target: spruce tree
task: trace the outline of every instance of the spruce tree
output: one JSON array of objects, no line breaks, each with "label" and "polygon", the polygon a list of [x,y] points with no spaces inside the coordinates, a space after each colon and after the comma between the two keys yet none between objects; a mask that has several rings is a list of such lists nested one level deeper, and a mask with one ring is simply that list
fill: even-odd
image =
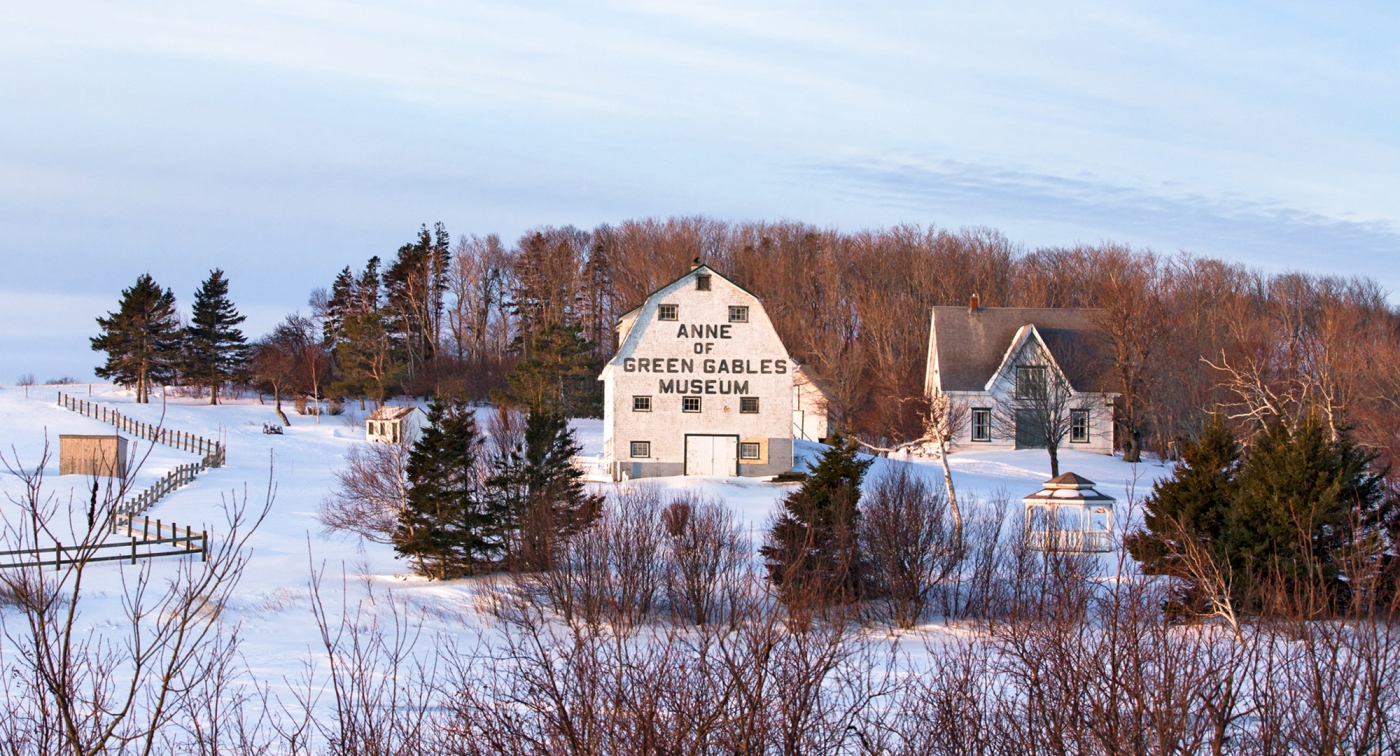
[{"label": "spruce tree", "polygon": [[772,580],[790,600],[815,600],[821,602],[844,602],[858,599],[861,594],[861,575],[858,544],[860,485],[873,459],[859,460],[857,441],[838,434],[832,440],[832,447],[826,451],[798,490],[786,497],[783,503],[784,510],[767,533],[765,545],[760,550]]},{"label": "spruce tree", "polygon": [[592,358],[594,345],[583,337],[580,326],[573,323],[566,325],[553,324],[543,328],[531,338],[528,356],[519,362],[507,379],[508,393],[505,398],[512,403],[546,411],[563,413],[569,416],[596,417],[601,415],[601,396],[597,387],[596,375],[601,366]]},{"label": "spruce tree", "polygon": [[1333,441],[1324,423],[1312,413],[1300,421],[1279,417],[1254,441],[1237,476],[1235,502],[1225,527],[1224,540],[1236,573],[1252,579],[1267,572],[1289,584],[1312,577],[1333,588],[1344,588],[1340,554],[1362,533],[1382,527],[1390,509],[1382,471],[1372,469],[1377,456],[1352,444],[1345,430]]},{"label": "spruce tree", "polygon": [[556,411],[537,409],[529,412],[522,443],[496,460],[488,485],[503,510],[502,528],[514,567],[527,570],[550,569],[556,544],[587,527],[601,512],[602,497],[588,493],[582,474],[570,461],[581,450],[566,417]]},{"label": "spruce tree", "polygon": [[405,510],[393,538],[394,549],[402,556],[417,561],[419,572],[442,579],[472,573],[480,563],[490,561],[502,548],[496,531],[500,517],[491,500],[483,495],[478,457],[482,441],[471,407],[462,399],[445,400],[435,399],[430,402],[428,421],[410,455],[406,470],[410,486]]},{"label": "spruce tree", "polygon": [[218,387],[241,378],[246,374],[249,352],[246,339],[238,327],[245,320],[228,297],[229,285],[221,269],[215,269],[195,294],[191,322],[186,331],[182,367],[185,380],[192,385],[206,387],[210,390],[210,405],[218,405]]},{"label": "spruce tree", "polygon": [[107,352],[107,362],[95,370],[97,377],[110,379],[124,386],[135,389],[138,403],[148,403],[152,384],[173,380],[181,343],[181,331],[173,293],[168,289],[162,290],[149,274],[142,274],[131,288],[123,290],[118,311],[96,319],[103,333],[89,340],[93,350]]},{"label": "spruce tree", "polygon": [[1144,530],[1127,537],[1126,546],[1146,574],[1184,575],[1174,561],[1185,546],[1176,540],[1184,537],[1193,539],[1213,553],[1222,549],[1221,539],[1233,506],[1237,487],[1234,481],[1241,455],[1239,444],[1222,416],[1216,413],[1209,418],[1200,438],[1183,442],[1181,457],[1174,469],[1172,477],[1158,481],[1144,505]]}]

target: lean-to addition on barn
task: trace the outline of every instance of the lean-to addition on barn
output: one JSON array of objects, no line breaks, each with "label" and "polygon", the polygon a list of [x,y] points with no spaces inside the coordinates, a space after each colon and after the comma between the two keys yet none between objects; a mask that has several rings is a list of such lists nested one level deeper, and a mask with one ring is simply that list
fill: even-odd
[{"label": "lean-to addition on barn", "polygon": [[[794,418],[803,417],[805,427],[825,429],[825,405],[809,382],[803,392],[793,389],[796,368],[757,297],[701,263],[690,272],[652,293],[641,306],[621,316],[617,325],[619,350],[600,375],[604,385],[604,445],[606,458],[615,479],[678,475],[769,476],[793,469]],[[821,414],[820,424],[810,419]]]}]

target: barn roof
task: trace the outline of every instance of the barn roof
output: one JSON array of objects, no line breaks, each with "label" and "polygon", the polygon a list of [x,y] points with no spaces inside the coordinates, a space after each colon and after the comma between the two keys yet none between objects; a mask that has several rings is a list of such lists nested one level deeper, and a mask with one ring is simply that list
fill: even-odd
[{"label": "barn roof", "polygon": [[416,406],[396,406],[382,405],[367,416],[365,420],[384,421],[389,421],[400,420],[418,409]]},{"label": "barn roof", "polygon": [[756,299],[760,299],[747,289],[715,270],[705,263],[697,263],[694,267],[677,277],[658,287],[647,294],[640,304],[617,316],[617,323],[628,315],[643,308],[649,300],[659,292],[696,273],[702,269],[710,274],[721,278],[732,285]]},{"label": "barn roof", "polygon": [[936,351],[940,388],[945,391],[982,391],[997,372],[1023,326],[1032,325],[1076,391],[1102,391],[1108,366],[1105,340],[1093,323],[1094,310],[1085,308],[980,308],[975,311],[963,306],[941,306],[932,308],[933,343]]}]

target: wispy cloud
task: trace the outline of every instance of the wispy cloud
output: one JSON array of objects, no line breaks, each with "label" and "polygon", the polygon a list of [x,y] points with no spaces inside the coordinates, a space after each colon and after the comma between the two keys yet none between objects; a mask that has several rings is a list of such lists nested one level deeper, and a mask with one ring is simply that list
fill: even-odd
[{"label": "wispy cloud", "polygon": [[1061,175],[943,160],[922,160],[905,156],[820,163],[810,167],[810,175],[857,202],[904,209],[918,216],[967,220],[999,226],[1035,245],[1116,239],[1169,252],[1180,250],[1252,263],[1271,270],[1296,269],[1343,275],[1373,276],[1393,291],[1400,291],[1400,230],[1394,222],[1345,219],[1294,208],[1280,202],[1231,195],[1211,196],[1171,186],[1146,187],[1115,184],[1090,175]]}]

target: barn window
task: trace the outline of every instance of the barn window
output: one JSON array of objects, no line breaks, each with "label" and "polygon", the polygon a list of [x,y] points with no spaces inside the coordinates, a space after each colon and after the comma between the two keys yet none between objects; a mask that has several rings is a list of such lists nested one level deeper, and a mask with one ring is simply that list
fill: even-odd
[{"label": "barn window", "polygon": [[701,274],[696,277],[697,290],[702,291],[711,291],[711,276],[706,274]]},{"label": "barn window", "polygon": [[740,413],[755,414],[759,412],[759,397],[741,397],[740,402]]},{"label": "barn window", "polygon": [[1090,439],[1089,411],[1086,409],[1073,409],[1071,412],[1071,429],[1070,440],[1074,443],[1088,443]]},{"label": "barn window", "polygon": [[701,397],[695,396],[683,397],[683,412],[692,413],[696,413],[701,412]]},{"label": "barn window", "polygon": [[633,406],[632,408],[634,412],[651,412],[651,396],[633,396]]},{"label": "barn window", "polygon": [[991,434],[992,412],[990,408],[972,408],[971,440],[975,442],[991,442]]},{"label": "barn window", "polygon": [[634,458],[646,458],[650,457],[650,441],[632,441],[630,444],[630,456]]},{"label": "barn window", "polygon": [[739,453],[740,451],[740,459],[749,460],[757,460],[761,458],[761,447],[760,443],[754,442],[745,442],[740,444]]},{"label": "barn window", "polygon": [[660,320],[667,321],[674,321],[678,319],[678,306],[674,304],[660,304],[658,310],[658,316]]},{"label": "barn window", "polygon": [[729,314],[729,321],[734,322],[745,323],[749,321],[749,308],[746,306],[731,306],[728,308]]}]

